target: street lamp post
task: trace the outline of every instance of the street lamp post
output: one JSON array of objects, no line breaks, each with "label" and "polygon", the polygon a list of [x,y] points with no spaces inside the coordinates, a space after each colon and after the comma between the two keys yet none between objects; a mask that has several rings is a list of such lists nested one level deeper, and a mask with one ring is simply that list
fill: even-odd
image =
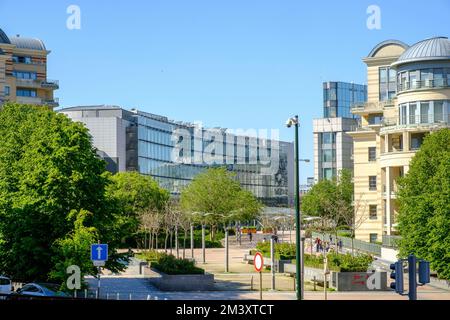
[{"label": "street lamp post", "polygon": [[295,128],[295,138],[294,145],[295,151],[294,153],[295,157],[294,161],[295,167],[294,175],[295,191],[295,214],[296,236],[296,292],[297,300],[303,300],[303,293],[301,289],[303,287],[302,270],[301,266],[303,265],[303,257],[301,254],[303,251],[301,247],[303,246],[303,242],[301,240],[301,219],[300,214],[299,191],[299,152],[298,129],[299,125],[298,116],[296,115],[295,117],[288,119],[286,124],[289,129],[293,124]]}]

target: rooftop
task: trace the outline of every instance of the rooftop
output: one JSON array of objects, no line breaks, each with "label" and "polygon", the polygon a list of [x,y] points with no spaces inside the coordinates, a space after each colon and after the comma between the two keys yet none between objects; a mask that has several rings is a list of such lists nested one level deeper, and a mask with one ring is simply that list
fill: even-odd
[{"label": "rooftop", "polygon": [[394,66],[414,62],[436,60],[446,60],[450,59],[450,40],[446,37],[435,37],[420,41],[410,47],[399,57],[397,61],[392,64]]}]

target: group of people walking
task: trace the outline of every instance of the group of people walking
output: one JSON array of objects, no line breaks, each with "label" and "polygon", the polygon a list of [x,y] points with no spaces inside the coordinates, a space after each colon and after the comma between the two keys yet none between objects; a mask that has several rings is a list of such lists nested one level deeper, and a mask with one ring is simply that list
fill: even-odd
[{"label": "group of people walking", "polygon": [[[318,237],[316,238],[314,243],[316,250],[317,253],[321,252],[325,252],[328,253],[331,248],[331,245],[333,245],[333,238],[330,234],[329,239],[329,241],[327,241],[323,240]],[[341,251],[342,251],[342,245],[343,247],[342,240],[340,239],[338,239],[337,244],[338,250]]]}]

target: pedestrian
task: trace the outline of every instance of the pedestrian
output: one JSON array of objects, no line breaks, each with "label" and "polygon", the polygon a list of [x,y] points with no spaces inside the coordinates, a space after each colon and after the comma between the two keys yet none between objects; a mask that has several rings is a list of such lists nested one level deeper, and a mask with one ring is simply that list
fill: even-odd
[{"label": "pedestrian", "polygon": [[342,241],[343,240],[339,239],[338,244],[339,250],[342,251]]},{"label": "pedestrian", "polygon": [[252,242],[252,232],[250,228],[248,231],[249,241]]}]

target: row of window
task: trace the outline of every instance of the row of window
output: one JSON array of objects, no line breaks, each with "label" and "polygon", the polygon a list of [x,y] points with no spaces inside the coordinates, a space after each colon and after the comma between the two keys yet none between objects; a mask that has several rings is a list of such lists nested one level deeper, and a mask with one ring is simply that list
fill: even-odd
[{"label": "row of window", "polygon": [[399,91],[411,89],[416,89],[426,87],[441,87],[450,85],[450,68],[429,68],[425,69],[420,69],[416,70],[406,71],[399,72],[397,76],[398,90]]},{"label": "row of window", "polygon": [[27,56],[14,56],[13,55],[12,60],[14,63],[18,63],[31,64],[32,62],[32,61],[31,57]]},{"label": "row of window", "polygon": [[13,76],[18,79],[32,80],[36,80],[37,78],[37,74],[36,72],[22,71],[13,71]]},{"label": "row of window", "polygon": [[450,111],[450,101],[444,100],[438,100],[436,101],[423,101],[411,102],[399,105],[399,124],[404,125],[408,124],[431,123],[448,122],[448,118]]},{"label": "row of window", "polygon": [[32,89],[17,89],[16,94],[17,96],[24,97],[37,97],[37,91]]}]

